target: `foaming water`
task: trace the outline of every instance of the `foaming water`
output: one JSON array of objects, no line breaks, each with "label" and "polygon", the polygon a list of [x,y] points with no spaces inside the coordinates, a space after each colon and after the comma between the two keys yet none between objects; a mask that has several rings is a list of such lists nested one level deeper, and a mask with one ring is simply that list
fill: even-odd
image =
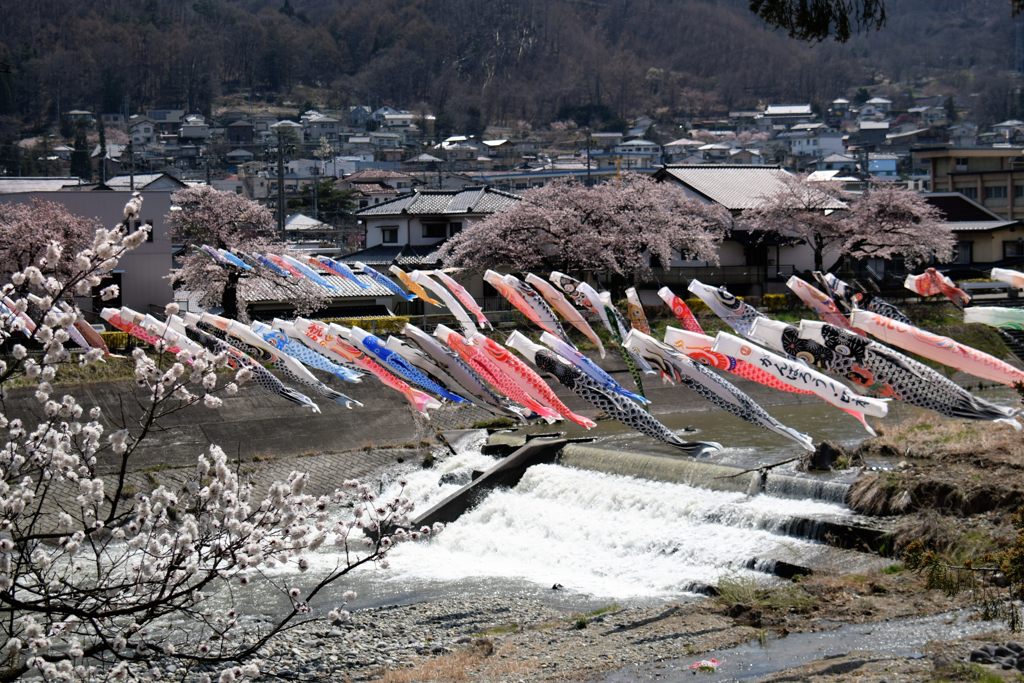
[{"label": "foaming water", "polygon": [[[399,545],[389,556],[390,568],[380,576],[392,584],[448,583],[481,578],[516,580],[549,587],[557,583],[580,593],[613,598],[667,598],[682,595],[700,586],[715,583],[723,574],[768,578],[764,574],[747,568],[753,558],[770,558],[781,551],[798,552],[814,544],[772,533],[794,516],[831,516],[844,514],[844,508],[824,503],[755,497],[548,465],[530,467],[517,488],[496,491],[428,543]],[[429,478],[427,473],[410,473],[408,490],[422,510],[447,492],[437,485],[437,472],[432,475],[434,490],[420,480]],[[460,463],[454,457],[445,463],[452,472],[485,456],[470,456]]]}]

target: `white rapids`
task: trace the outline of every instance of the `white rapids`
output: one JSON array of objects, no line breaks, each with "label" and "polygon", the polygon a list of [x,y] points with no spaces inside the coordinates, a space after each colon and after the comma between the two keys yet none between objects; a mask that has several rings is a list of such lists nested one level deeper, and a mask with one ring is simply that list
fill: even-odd
[{"label": "white rapids", "polygon": [[[799,557],[823,550],[820,545],[774,533],[795,516],[814,518],[849,514],[844,507],[826,503],[731,493],[550,465],[530,467],[517,487],[495,491],[429,542],[401,544],[388,555],[390,568],[371,572],[386,584],[415,586],[457,584],[465,581],[500,580],[506,584],[520,582],[548,588],[557,583],[569,590],[597,597],[666,599],[687,594],[696,585],[716,583],[723,575],[757,577],[770,581],[770,576],[748,568],[753,560]],[[479,441],[430,469],[408,473],[406,494],[422,512],[458,488],[458,484],[437,485],[442,474],[485,469],[498,460],[479,453]],[[317,559],[326,564],[332,562],[329,551]]]}]

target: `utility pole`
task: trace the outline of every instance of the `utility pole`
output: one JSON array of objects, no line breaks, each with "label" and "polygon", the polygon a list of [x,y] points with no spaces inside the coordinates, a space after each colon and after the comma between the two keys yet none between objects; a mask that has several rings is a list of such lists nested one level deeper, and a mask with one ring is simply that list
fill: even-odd
[{"label": "utility pole", "polygon": [[586,152],[587,166],[587,170],[586,187],[592,187],[591,168],[591,130],[588,125],[586,134],[587,146]]},{"label": "utility pole", "polygon": [[315,220],[319,220],[318,207],[318,196],[319,174],[314,174],[313,179],[312,195],[313,207],[313,217]]},{"label": "utility pole", "polygon": [[134,184],[135,164],[133,146],[133,141],[130,137],[128,147],[129,159],[130,191],[134,192],[135,188]]},{"label": "utility pole", "polygon": [[279,134],[277,149],[277,179],[278,183],[277,192],[277,216],[278,228],[281,238],[284,239],[285,233],[285,213],[284,170],[284,153],[283,142]]}]

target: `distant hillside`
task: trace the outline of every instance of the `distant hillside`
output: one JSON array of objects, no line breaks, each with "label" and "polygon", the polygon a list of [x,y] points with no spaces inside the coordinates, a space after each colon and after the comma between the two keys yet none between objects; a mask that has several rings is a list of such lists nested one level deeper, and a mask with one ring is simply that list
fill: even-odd
[{"label": "distant hillside", "polygon": [[888,24],[880,34],[856,37],[847,44],[806,45],[765,28],[741,0],[325,0],[107,0],[99,3],[37,0],[5,4],[0,30],[0,110],[8,131],[25,126],[35,129],[54,121],[57,112],[79,107],[110,112],[164,105],[208,112],[219,94],[240,93],[271,102],[291,98],[295,85],[316,86],[335,106],[362,103],[428,108],[438,114],[440,127],[471,130],[489,123],[519,119],[543,123],[586,107],[608,119],[644,112],[701,113],[713,110],[754,106],[761,100],[827,102],[843,92],[889,80],[910,83],[940,78],[945,88],[965,96],[975,91],[997,114],[1014,106],[1006,97],[1015,36],[1007,0],[892,0]]}]

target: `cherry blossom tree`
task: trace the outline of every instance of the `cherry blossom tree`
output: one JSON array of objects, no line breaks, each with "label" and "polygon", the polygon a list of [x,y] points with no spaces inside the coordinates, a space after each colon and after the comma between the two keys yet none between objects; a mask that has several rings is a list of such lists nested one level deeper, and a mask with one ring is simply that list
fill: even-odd
[{"label": "cherry blossom tree", "polygon": [[34,199],[30,203],[10,202],[0,203],[0,274],[9,274],[37,264],[41,258],[47,258],[48,250],[52,243],[57,242],[61,247],[55,263],[47,261],[46,266],[64,277],[75,269],[75,259],[77,252],[91,244],[98,225],[95,221],[76,216],[59,203]]},{"label": "cherry blossom tree", "polygon": [[589,188],[575,181],[558,181],[525,193],[521,202],[465,229],[442,246],[438,255],[449,264],[476,269],[498,266],[507,266],[525,270],[543,267],[575,271],[598,270],[630,275],[650,273],[651,256],[667,265],[678,251],[690,258],[718,262],[717,248],[730,222],[730,215],[719,207],[687,199],[674,188],[638,174],[628,174],[619,179]]},{"label": "cherry blossom tree", "polygon": [[740,224],[748,229],[808,244],[813,252],[815,270],[824,270],[826,252],[853,259],[903,257],[911,263],[946,260],[951,257],[955,240],[949,226],[941,221],[941,214],[916,192],[896,187],[876,187],[861,195],[845,193],[837,183],[812,181],[796,176],[784,178],[778,191],[764,197],[760,207],[744,211]]},{"label": "cherry blossom tree", "polygon": [[[181,678],[219,676],[221,681],[253,680],[260,675],[254,653],[282,630],[312,618],[311,600],[360,565],[384,561],[385,552],[397,541],[430,536],[437,528],[407,532],[396,528],[410,508],[401,495],[379,500],[370,486],[353,481],[327,497],[306,494],[307,475],[295,472],[260,495],[232,469],[222,449],[211,447],[182,486],[129,495],[127,477],[134,454],[168,414],[222,405],[220,396],[233,394],[252,374],[250,367],[228,374],[232,356],[225,352],[168,353],[133,351],[136,391],[114,415],[60,392],[59,372],[70,363],[89,365],[102,359],[100,348],[74,355],[68,347],[70,325],[80,316],[72,297],[90,292],[126,252],[146,240],[147,227],[127,235],[119,228],[97,228],[88,244],[68,259],[74,268],[63,272],[65,246],[53,240],[33,264],[13,272],[0,289],[0,347],[11,351],[0,358],[0,427],[5,433],[0,462],[0,682],[28,676],[55,681],[159,677],[161,664],[172,660]],[[232,609],[235,598],[256,584],[281,594],[288,605],[272,623],[249,624]],[[336,565],[308,579],[309,556],[323,545],[335,546]],[[330,621],[343,622],[348,594],[327,613]],[[290,578],[264,578],[265,568],[292,567]]]},{"label": "cherry blossom tree", "polygon": [[853,200],[850,212],[844,221],[848,233],[842,245],[843,253],[853,258],[879,258],[888,259],[898,256],[913,264],[950,261],[953,257],[956,241],[951,225],[943,220],[942,212],[917,192],[904,188],[889,186],[879,186]]},{"label": "cherry blossom tree", "polygon": [[198,249],[202,245],[221,249],[280,253],[288,250],[279,240],[274,227],[275,222],[269,210],[255,202],[235,194],[216,190],[208,186],[197,186],[181,190],[172,195],[173,208],[167,218],[172,230],[172,238],[185,246],[181,269],[175,276],[176,286],[202,293],[201,303],[206,306],[220,306],[228,318],[246,319],[247,302],[245,295],[251,289],[246,280],[261,279],[271,282],[282,294],[281,299],[291,301],[299,313],[309,313],[324,307],[330,294],[308,280],[297,280],[280,276],[271,269],[256,265],[254,272],[218,264],[210,255]]}]

